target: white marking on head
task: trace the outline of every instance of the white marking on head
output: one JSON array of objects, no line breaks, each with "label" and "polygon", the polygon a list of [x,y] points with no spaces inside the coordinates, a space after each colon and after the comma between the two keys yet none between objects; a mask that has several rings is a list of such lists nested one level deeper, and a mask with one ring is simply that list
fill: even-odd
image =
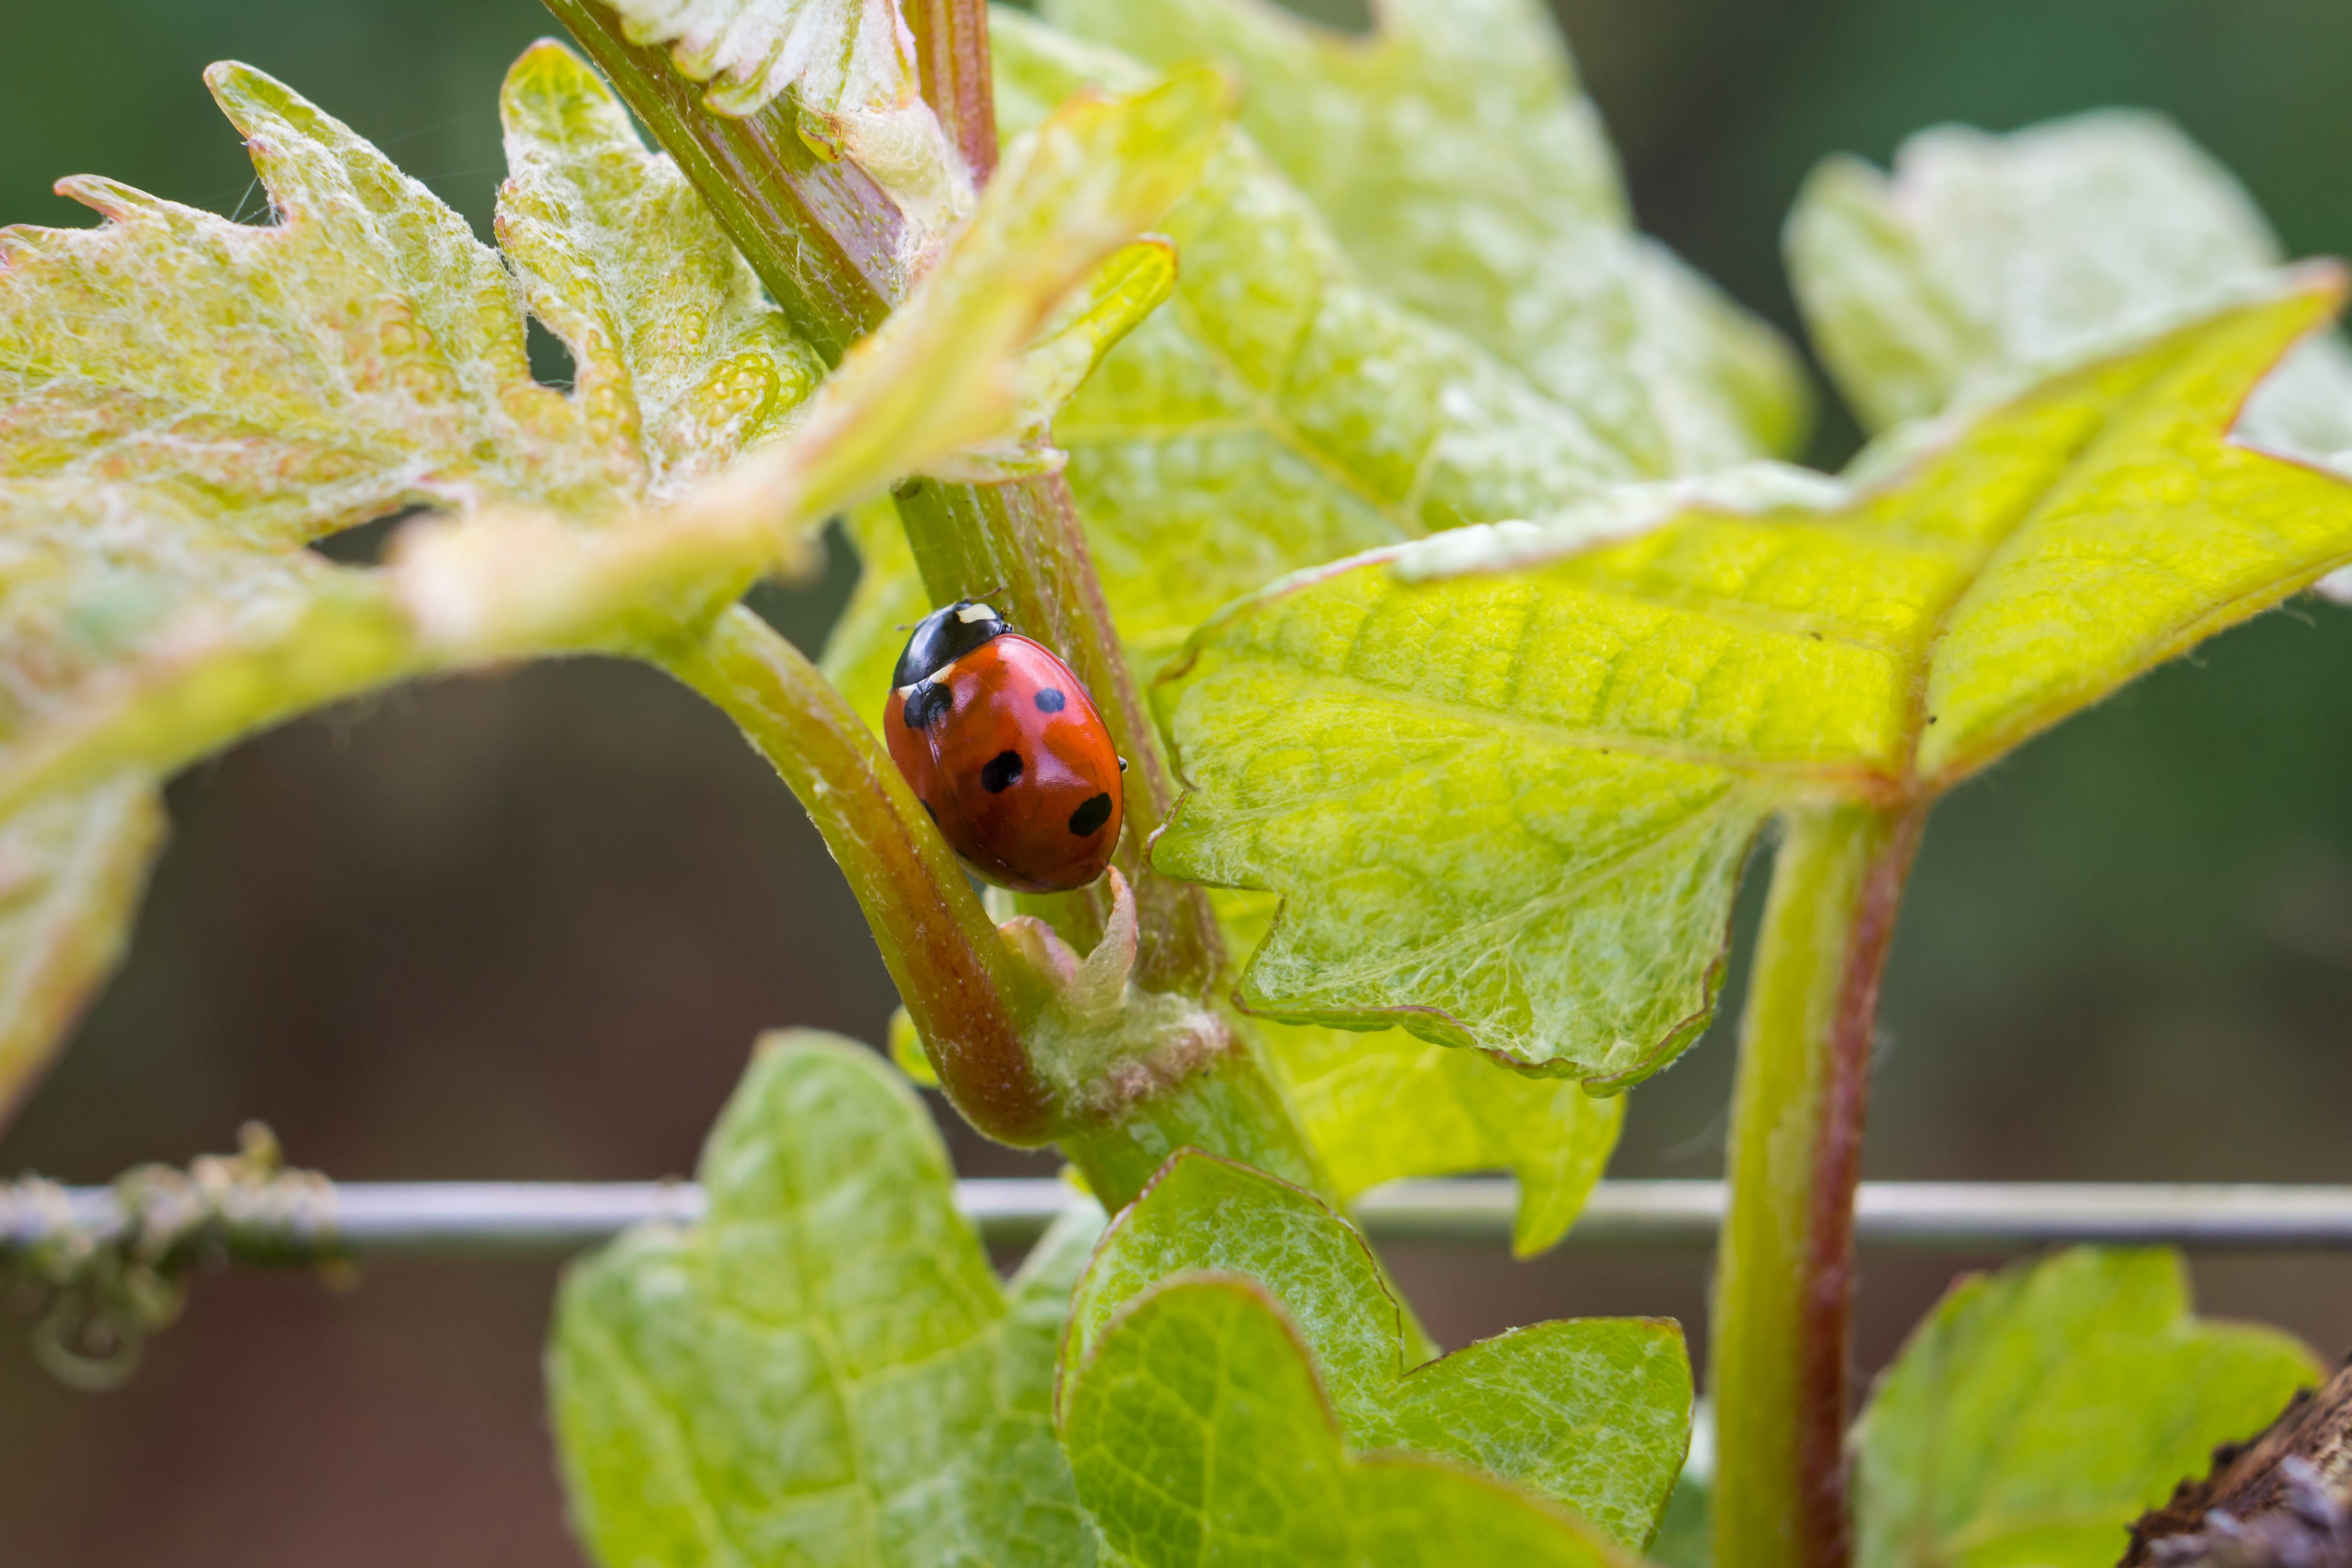
[{"label": "white marking on head", "polygon": [[958,611],[956,619],[961,622],[968,624],[998,618],[992,607],[983,602],[974,602]]}]

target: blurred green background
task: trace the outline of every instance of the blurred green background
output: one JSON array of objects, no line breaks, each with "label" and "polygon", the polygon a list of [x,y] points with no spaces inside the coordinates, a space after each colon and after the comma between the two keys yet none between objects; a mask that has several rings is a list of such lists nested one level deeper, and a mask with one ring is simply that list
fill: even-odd
[{"label": "blurred green background", "polygon": [[[717,716],[649,671],[583,662],[422,687],[288,727],[192,772],[172,789],[177,838],[159,871],[131,959],[38,1101],[0,1144],[0,1169],[101,1180],[128,1164],[228,1147],[241,1118],[270,1121],[295,1159],[350,1178],[641,1177],[684,1171],[760,1027],[806,1022],[877,1040],[893,998],[853,905],[796,805]],[[2040,743],[1945,806],[1930,833],[1895,955],[1867,1167],[1881,1177],[2352,1181],[2352,612],[2313,604],[2264,619]],[[0,1554],[11,1566],[572,1563],[540,1411],[537,1359],[552,1270],[534,1265],[385,1265],[347,1294],[299,1275],[208,1279],[128,1390],[94,1397],[47,1382],[0,1315]],[[2160,107],[2240,172],[2297,252],[2352,254],[2352,8],[2336,0],[1561,0],[1565,26],[1619,140],[1643,222],[1759,310],[1793,324],[1777,256],[1777,223],[1808,167],[1836,149],[1884,160],[1905,133],[1940,120],[2005,128],[2103,103]],[[16,0],[0,49],[0,221],[80,223],[49,181],[99,171],[178,200],[258,216],[249,165],[198,80],[205,62],[235,56],[278,74],[345,118],[483,226],[500,171],[493,95],[505,63],[550,24],[529,0]],[[1537,1317],[1603,1311],[1675,1313],[1703,1340],[1704,1260],[1560,1254],[1530,1265],[1425,1254],[1400,1260],[1434,1328],[1453,1342]],[[1719,1169],[1730,1051],[1722,1030],[1636,1097],[1618,1174],[1704,1176]],[[2208,1309],[2284,1322],[2332,1355],[2352,1347],[2352,1262],[2201,1261]],[[1962,1260],[1867,1259],[1861,1350],[1879,1365]],[[779,621],[813,646],[853,576],[839,558],[823,586],[771,600]],[[967,1170],[1020,1166],[956,1130]],[[1841,461],[1853,429],[1830,412],[1815,457]]]}]

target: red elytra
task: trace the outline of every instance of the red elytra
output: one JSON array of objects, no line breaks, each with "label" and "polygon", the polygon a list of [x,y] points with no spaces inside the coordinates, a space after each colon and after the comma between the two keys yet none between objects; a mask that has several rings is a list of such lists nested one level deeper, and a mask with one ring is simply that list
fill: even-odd
[{"label": "red elytra", "polygon": [[1055,892],[1086,886],[1102,874],[1114,852],[1123,821],[1122,765],[1097,709],[1069,667],[1048,648],[1015,632],[988,606],[965,600],[935,612],[914,628],[883,713],[887,745],[898,768],[958,854],[983,879],[1022,892]]}]

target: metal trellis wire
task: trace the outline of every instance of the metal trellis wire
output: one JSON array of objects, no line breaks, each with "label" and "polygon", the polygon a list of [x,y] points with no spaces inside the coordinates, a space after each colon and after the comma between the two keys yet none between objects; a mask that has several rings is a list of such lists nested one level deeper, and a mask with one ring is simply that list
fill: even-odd
[{"label": "metal trellis wire", "polygon": [[[0,1185],[0,1264],[34,1258],[46,1249],[145,1244],[146,1254],[196,1248],[241,1260],[300,1264],[338,1258],[543,1257],[576,1252],[641,1221],[693,1222],[704,1210],[703,1192],[693,1183],[325,1183],[309,1176],[298,1191],[278,1192],[269,1181],[245,1186],[193,1214],[184,1195],[30,1182]],[[1867,1248],[1994,1253],[2073,1243],[2167,1244],[2195,1249],[2278,1252],[2352,1250],[2352,1186],[2149,1184],[1864,1183],[1857,1204],[1857,1239]],[[1563,1245],[1591,1251],[1701,1250],[1712,1246],[1727,1203],[1720,1181],[1603,1181]],[[1490,1248],[1508,1242],[1517,1195],[1511,1180],[1475,1177],[1399,1182],[1363,1196],[1354,1213],[1370,1236],[1391,1242]],[[957,1183],[957,1204],[992,1245],[1023,1243],[1084,1198],[1057,1179],[973,1179]]]}]

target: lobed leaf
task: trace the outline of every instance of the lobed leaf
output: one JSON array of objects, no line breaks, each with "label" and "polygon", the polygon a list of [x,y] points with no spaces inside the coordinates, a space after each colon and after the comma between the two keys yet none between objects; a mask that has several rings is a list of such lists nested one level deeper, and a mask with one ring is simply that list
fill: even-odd
[{"label": "lobed leaf", "polygon": [[[1547,1250],[1567,1233],[1595,1186],[1617,1142],[1626,1104],[1622,1098],[1595,1098],[1569,1080],[1536,1077],[1505,1068],[1482,1055],[1430,1044],[1397,1029],[1366,1032],[1263,1021],[1255,1030],[1269,1065],[1282,1082],[1299,1121],[1320,1155],[1341,1202],[1390,1180],[1506,1168],[1517,1177],[1520,1194],[1513,1237],[1514,1254],[1524,1258]],[[1223,892],[1214,897],[1231,951],[1250,953],[1263,938],[1276,902],[1267,894]]]},{"label": "lobed leaf", "polygon": [[[567,649],[664,650],[707,626],[761,570],[801,559],[813,528],[835,507],[961,447],[1005,436],[1141,307],[1161,252],[1146,246],[1097,293],[1064,300],[1190,183],[1230,102],[1231,84],[1203,69],[1126,99],[1073,101],[1004,170],[983,207],[909,298],[803,406],[820,371],[667,159],[645,152],[618,105],[582,61],[549,43],[517,62],[501,98],[512,176],[500,193],[499,230],[519,278],[450,212],[356,136],[276,82],[239,66],[215,68],[215,92],[248,136],[280,221],[252,228],[110,186],[78,186],[113,219],[98,230],[0,234],[0,559],[9,567],[0,616],[0,832],[12,811],[130,779],[149,780],[258,725],[422,670]],[[405,533],[388,570],[337,568],[303,547],[324,533],[420,503],[453,516]],[[572,348],[579,377],[568,393],[532,382],[523,344],[525,299]],[[95,932],[58,948],[94,979],[89,958],[120,942]]]},{"label": "lobed leaf", "polygon": [[2106,1568],[2124,1553],[2130,1521],[2168,1496],[2176,1481],[2204,1471],[2213,1447],[2254,1434],[2321,1371],[2308,1349],[2276,1331],[2191,1318],[2183,1267],[2172,1253],[2084,1249],[2025,1263],[1959,1283],[1919,1328],[1878,1385],[1855,1431],[1857,1562],[1861,1568]]},{"label": "lobed leaf", "polygon": [[1609,1539],[1637,1549],[1654,1532],[1688,1441],[1692,1383],[1679,1328],[1661,1320],[1574,1320],[1521,1328],[1408,1370],[1402,1317],[1365,1244],[1349,1225],[1305,1192],[1244,1166],[1190,1150],[1175,1156],[1106,1234],[1073,1299],[1063,1354],[1059,1405],[1066,1433],[1076,1429],[1088,1365],[1130,1305],[1164,1281],[1204,1273],[1249,1279],[1277,1301],[1310,1355],[1340,1434],[1354,1451],[1397,1450],[1446,1459],[1499,1477],[1570,1509]]},{"label": "lobed leaf", "polygon": [[1473,529],[1296,576],[1240,604],[1199,632],[1163,684],[1166,720],[1191,791],[1156,843],[1155,864],[1171,875],[1276,892],[1286,900],[1240,988],[1251,1010],[1307,1022],[1386,1023],[1613,1090],[1657,1070],[1698,1031],[1712,1005],[1736,873],[1765,819],[1798,798],[1893,800],[1937,791],[2199,639],[2273,604],[2352,557],[2352,489],[2228,440],[2236,409],[2282,352],[2336,309],[2342,284],[2315,271],[2157,341],[1867,452],[1844,484],[1773,470],[1623,493],[1549,523]]},{"label": "lobed leaf", "polygon": [[1788,348],[1655,243],[1634,233],[1613,156],[1592,105],[1580,93],[1552,15],[1533,0],[1377,0],[1370,37],[1336,33],[1262,0],[1051,0],[1043,9],[1052,23],[1160,67],[1207,56],[1232,63],[1251,85],[1242,119],[1253,140],[1318,212],[1369,283],[1410,309],[1459,333],[1520,371],[1649,476],[1697,473],[1791,448],[1804,434],[1806,392]]},{"label": "lobed leaf", "polygon": [[73,1026],[89,992],[111,971],[125,946],[148,863],[164,837],[164,812],[156,789],[146,779],[131,778],[37,802],[0,825],[0,1124],[5,1124],[31,1088],[58,1039]]},{"label": "lobed leaf", "polygon": [[[1899,150],[1891,178],[1852,157],[1829,159],[1810,178],[1789,219],[1788,247],[1791,281],[1840,388],[1871,429],[1932,415],[2030,372],[2082,362],[2264,286],[2285,257],[2280,242],[2238,183],[2166,119],[2141,111],[2101,110],[2000,136],[1949,126],[1915,135]],[[2331,335],[2299,345],[2249,402],[2239,433],[2264,444],[2321,456],[2352,448],[2352,359]]]},{"label": "lobed leaf", "polygon": [[[1900,149],[1892,178],[1848,157],[1825,162],[1801,191],[1787,233],[1792,282],[1843,391],[1870,427],[1929,415],[2036,369],[2077,363],[2252,289],[2260,289],[2284,256],[2284,247],[2241,185],[2167,120],[2143,111],[2102,110],[2001,136],[1950,126],[1916,135]],[[2352,354],[2336,333],[2298,344],[2246,402],[2235,431],[2252,444],[2352,472]],[[2336,572],[2317,585],[2336,599],[2352,598],[2352,572]]]},{"label": "lobed leaf", "polygon": [[1473,1562],[1601,1568],[1626,1561],[1570,1520],[1491,1479],[1412,1455],[1351,1456],[1321,1397],[1312,1360],[1270,1296],[1247,1280],[1181,1275],[1148,1290],[1111,1322],[1076,1376],[1063,1433],[1080,1494],[1101,1529],[1113,1561],[1143,1568],[1203,1568],[1279,1563],[1305,1568],[1435,1568]]},{"label": "lobed leaf", "polygon": [[[277,221],[252,227],[93,178],[61,185],[109,220],[95,230],[0,229],[0,833],[25,844],[26,915],[0,1075],[0,1102],[11,1101],[121,946],[145,851],[156,842],[151,780],[253,727],[420,668],[418,651],[379,574],[334,567],[303,548],[311,539],[407,507],[531,503],[593,523],[688,485],[781,425],[819,373],[667,161],[646,152],[594,77],[561,50],[543,45],[520,61],[502,97],[512,167],[500,214],[526,281],[521,287],[462,220],[349,130],[266,75],[230,64],[207,73],[215,99],[247,138]],[[532,381],[525,350],[524,293],[572,348],[582,383],[570,396]],[[61,825],[75,800],[86,802],[80,828]]]},{"label": "lobed leaf", "polygon": [[854,1568],[951,1563],[1087,1565],[1098,1554],[1051,1426],[1050,1366],[1068,1294],[1093,1227],[1052,1235],[1008,1288],[1000,1286],[977,1236],[953,1207],[953,1171],[927,1112],[868,1051],[804,1030],[769,1039],[718,1124],[702,1162],[709,1217],[695,1228],[641,1227],[569,1272],[560,1295],[549,1369],[556,1427],[577,1527],[597,1559],[614,1565],[813,1562]]}]

